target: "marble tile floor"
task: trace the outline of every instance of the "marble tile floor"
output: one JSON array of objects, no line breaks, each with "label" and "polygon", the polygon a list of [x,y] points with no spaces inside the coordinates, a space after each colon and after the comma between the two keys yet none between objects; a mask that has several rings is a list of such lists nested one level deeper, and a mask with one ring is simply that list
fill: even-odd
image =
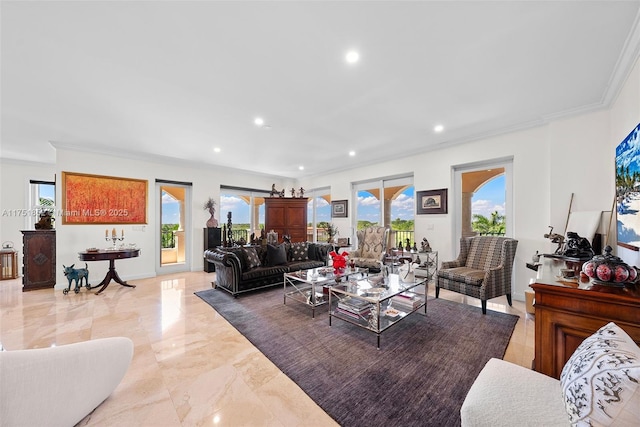
[{"label": "marble tile floor", "polygon": [[[111,396],[77,425],[86,426],[336,426],[335,422],[298,387],[208,305],[193,292],[210,288],[215,273],[188,272],[129,281],[138,286],[134,289],[112,283],[100,296],[84,289],[78,294],[63,295],[63,291],[50,289],[22,292],[22,278],[0,281],[0,342],[6,350],[40,348],[111,336],[128,336],[135,344],[133,361],[124,379]],[[488,302],[488,309],[521,316],[503,359],[530,368],[534,354],[534,317],[526,313],[524,302],[516,301],[509,307],[504,296]],[[443,289],[439,297],[478,306],[481,302]],[[428,295],[435,297],[432,285]]]}]

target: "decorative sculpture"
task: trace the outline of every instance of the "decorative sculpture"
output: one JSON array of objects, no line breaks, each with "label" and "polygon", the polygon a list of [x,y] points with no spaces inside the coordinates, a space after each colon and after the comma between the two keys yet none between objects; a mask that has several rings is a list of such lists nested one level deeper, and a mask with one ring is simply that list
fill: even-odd
[{"label": "decorative sculpture", "polygon": [[588,239],[581,237],[575,232],[567,232],[567,240],[564,246],[564,250],[563,255],[567,257],[584,258],[588,258],[590,259],[594,256],[594,252]]},{"label": "decorative sculpture", "polygon": [[421,252],[432,252],[432,250],[428,241],[426,238],[423,238],[422,242],[421,243]]},{"label": "decorative sculpture", "polygon": [[232,231],[232,212],[228,212],[227,217],[227,238],[225,246],[229,247],[234,246],[234,241]]},{"label": "decorative sculpture", "polygon": [[89,278],[89,274],[86,262],[85,264],[85,268],[79,269],[74,269],[74,263],[68,267],[63,265],[64,270],[64,274],[67,278],[68,282],[68,287],[65,289],[63,289],[63,294],[67,295],[71,288],[72,281],[76,280],[75,281],[75,286],[74,291],[77,295],[82,287],[83,279],[87,289],[90,289]]},{"label": "decorative sculpture", "polygon": [[53,223],[54,219],[51,215],[51,211],[44,211],[40,214],[40,218],[39,220],[35,225],[35,229],[40,230],[48,230],[53,229]]},{"label": "decorative sculpture", "polygon": [[550,229],[549,233],[544,234],[544,237],[550,239],[552,243],[557,243],[558,245],[554,253],[557,254],[561,254],[562,252],[563,245],[564,241],[564,236],[556,233],[553,233],[553,226],[549,226]]},{"label": "decorative sculpture", "polygon": [[304,197],[304,193],[305,191],[303,187],[300,187],[299,192],[299,197],[302,198]]}]

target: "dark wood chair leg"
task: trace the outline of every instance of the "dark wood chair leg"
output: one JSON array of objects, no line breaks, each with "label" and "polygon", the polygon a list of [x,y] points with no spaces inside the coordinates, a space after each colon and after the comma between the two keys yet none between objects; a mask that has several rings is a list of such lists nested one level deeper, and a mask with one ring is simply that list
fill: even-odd
[{"label": "dark wood chair leg", "polygon": [[509,306],[512,306],[512,298],[511,294],[507,294],[506,296]]},{"label": "dark wood chair leg", "polygon": [[439,298],[439,293],[440,289],[439,286],[436,286],[435,291],[435,298]]},{"label": "dark wood chair leg", "polygon": [[482,313],[486,315],[487,309],[487,301],[485,300],[481,300]]}]

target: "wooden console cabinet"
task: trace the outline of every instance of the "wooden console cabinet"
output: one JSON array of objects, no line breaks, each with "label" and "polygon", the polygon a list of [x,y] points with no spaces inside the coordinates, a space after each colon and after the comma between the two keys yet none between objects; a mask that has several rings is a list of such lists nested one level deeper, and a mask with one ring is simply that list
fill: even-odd
[{"label": "wooden console cabinet", "polygon": [[600,328],[610,322],[614,322],[628,333],[635,342],[640,344],[640,286],[637,284],[625,287],[612,287],[592,284],[588,282],[564,282],[556,277],[560,268],[565,267],[563,260],[544,258],[534,283],[530,285],[535,292],[535,351],[534,370],[559,379],[563,367],[581,342]]},{"label": "wooden console cabinet", "polygon": [[56,283],[56,237],[55,230],[22,230],[23,238],[23,292],[32,290],[48,288],[53,288]]},{"label": "wooden console cabinet", "polygon": [[291,242],[302,242],[307,240],[307,198],[265,198],[265,228],[266,232],[273,230],[278,233],[279,240],[282,241],[282,236],[287,235],[291,236]]}]

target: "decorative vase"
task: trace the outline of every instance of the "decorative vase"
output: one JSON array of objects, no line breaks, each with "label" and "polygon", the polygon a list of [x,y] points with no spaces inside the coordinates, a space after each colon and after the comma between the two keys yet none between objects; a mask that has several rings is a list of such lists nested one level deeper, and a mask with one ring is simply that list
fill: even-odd
[{"label": "decorative vase", "polygon": [[214,214],[215,211],[211,212],[210,210],[211,217],[207,220],[206,224],[207,228],[217,228],[218,226],[218,221],[215,219]]},{"label": "decorative vase", "polygon": [[210,217],[207,221],[207,228],[217,228],[218,226],[218,220],[213,217],[213,215],[211,215],[211,219]]},{"label": "decorative vase", "polygon": [[637,271],[634,267],[627,264],[620,258],[611,254],[612,249],[609,245],[604,248],[605,254],[603,255],[594,256],[591,260],[583,264],[582,272],[588,276],[594,284],[623,287],[627,283],[634,283],[638,277]]}]

